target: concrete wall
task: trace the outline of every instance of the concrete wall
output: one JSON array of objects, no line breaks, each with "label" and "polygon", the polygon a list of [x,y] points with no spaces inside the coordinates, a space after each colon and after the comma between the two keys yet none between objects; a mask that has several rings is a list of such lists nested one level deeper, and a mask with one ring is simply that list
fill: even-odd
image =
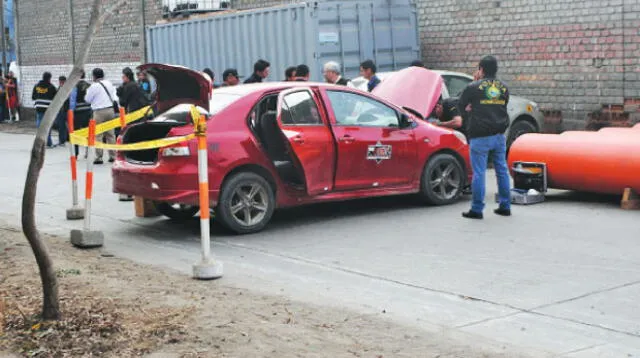
[{"label": "concrete wall", "polygon": [[507,0],[497,1],[475,0],[456,1],[446,0],[418,1],[421,39],[424,58],[428,66],[466,72],[473,71],[481,57],[487,54],[496,55],[500,62],[499,75],[510,84],[513,92],[539,102],[543,108],[562,110],[564,118],[581,120],[590,112],[609,104],[623,105],[624,98],[640,96],[640,67],[638,62],[640,41],[640,0],[602,0],[596,1],[574,0]]},{"label": "concrete wall", "polygon": [[[33,87],[41,78],[44,71],[50,71],[56,80],[59,75],[68,75],[76,53],[88,27],[92,0],[22,0],[17,2],[20,75],[20,93],[22,102],[25,107],[32,107],[31,92]],[[161,0],[129,1],[127,5],[120,8],[108,19],[95,39],[85,68],[88,72],[95,67],[103,68],[108,79],[120,84],[122,68],[128,66],[133,68],[144,61],[144,44],[143,23],[152,24],[161,17]]]}]

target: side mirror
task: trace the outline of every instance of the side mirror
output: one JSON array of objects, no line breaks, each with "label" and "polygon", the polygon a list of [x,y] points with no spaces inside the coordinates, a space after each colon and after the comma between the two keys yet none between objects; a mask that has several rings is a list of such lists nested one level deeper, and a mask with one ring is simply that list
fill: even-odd
[{"label": "side mirror", "polygon": [[411,121],[408,115],[404,113],[401,113],[399,117],[399,128],[406,128],[410,127],[412,122]]}]

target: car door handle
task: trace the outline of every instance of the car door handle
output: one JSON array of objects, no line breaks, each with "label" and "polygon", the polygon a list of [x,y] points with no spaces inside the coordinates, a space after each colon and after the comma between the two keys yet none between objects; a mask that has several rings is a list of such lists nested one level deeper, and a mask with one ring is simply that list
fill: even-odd
[{"label": "car door handle", "polygon": [[304,140],[302,136],[298,135],[298,136],[293,137],[292,141],[298,144],[303,144],[304,142]]},{"label": "car door handle", "polygon": [[341,142],[350,143],[354,141],[355,140],[352,136],[348,135],[345,135],[339,138],[339,139]]}]

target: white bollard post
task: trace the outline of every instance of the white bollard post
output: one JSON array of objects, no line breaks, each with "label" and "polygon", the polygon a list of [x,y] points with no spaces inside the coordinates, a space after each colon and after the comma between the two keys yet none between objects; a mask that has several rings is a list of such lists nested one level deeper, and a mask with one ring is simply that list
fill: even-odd
[{"label": "white bollard post", "polygon": [[104,236],[101,231],[90,231],[91,206],[93,182],[93,165],[95,149],[96,123],[94,119],[91,119],[89,125],[88,148],[88,153],[86,179],[85,196],[86,200],[85,207],[84,225],[83,230],[71,230],[71,242],[75,247],[88,248],[103,246]]},{"label": "white bollard post", "polygon": [[209,195],[208,172],[208,160],[206,130],[206,117],[203,115],[193,121],[198,121],[196,127],[196,133],[198,144],[198,166],[199,188],[200,210],[201,243],[202,247],[202,257],[201,261],[193,266],[193,277],[197,279],[207,280],[220,278],[223,274],[223,266],[222,262],[216,261],[211,257],[210,246],[210,214]]},{"label": "white bollard post", "polygon": [[[69,148],[70,154],[70,164],[72,184],[72,208],[66,210],[66,214],[67,220],[78,220],[84,218],[84,212],[83,208],[79,206],[78,197],[77,172],[77,160],[74,149],[75,146],[70,142]],[[69,136],[71,139],[71,135],[74,131],[74,115],[73,110],[68,110],[67,117],[67,121]]]}]

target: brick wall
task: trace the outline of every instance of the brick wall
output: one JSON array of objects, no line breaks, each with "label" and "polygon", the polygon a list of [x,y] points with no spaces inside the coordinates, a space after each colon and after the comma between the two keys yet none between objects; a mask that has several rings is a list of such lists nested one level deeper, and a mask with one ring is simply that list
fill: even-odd
[{"label": "brick wall", "polygon": [[506,0],[498,1],[476,0],[460,1],[440,0],[418,1],[421,39],[424,59],[428,66],[472,73],[482,55],[493,54],[499,59],[499,75],[510,84],[513,92],[539,102],[543,108],[562,110],[565,118],[583,120],[587,113],[601,108],[603,104],[622,104],[625,97],[640,96],[640,68],[638,64],[640,40],[640,2],[616,0],[585,1],[581,0]]},{"label": "brick wall", "polygon": [[[92,0],[22,0],[17,2],[19,47],[20,81],[21,99],[24,106],[32,108],[31,91],[45,70],[51,72],[56,80],[59,75],[69,75],[75,52],[78,51],[88,25]],[[115,12],[105,23],[95,39],[85,68],[89,71],[95,67],[103,68],[108,79],[117,83],[121,82],[121,69],[126,66],[134,68],[144,61],[144,47],[143,20],[148,24],[154,24],[161,16],[161,0],[131,0]]]}]

